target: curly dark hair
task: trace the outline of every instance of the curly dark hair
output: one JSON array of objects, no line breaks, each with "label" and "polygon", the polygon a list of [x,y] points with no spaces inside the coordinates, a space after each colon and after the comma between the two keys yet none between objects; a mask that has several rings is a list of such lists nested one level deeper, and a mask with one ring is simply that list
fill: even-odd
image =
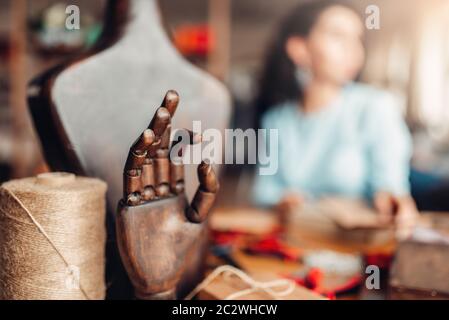
[{"label": "curly dark hair", "polygon": [[255,100],[256,120],[256,126],[261,127],[261,118],[266,111],[279,104],[288,101],[301,101],[303,97],[303,90],[298,83],[295,77],[295,65],[288,56],[285,49],[285,45],[288,39],[293,36],[307,37],[310,32],[324,10],[332,6],[338,5],[346,7],[359,14],[358,10],[347,2],[340,0],[314,0],[301,3],[295,8],[290,13],[281,24],[280,32],[278,32],[268,52],[258,91],[258,95]]}]

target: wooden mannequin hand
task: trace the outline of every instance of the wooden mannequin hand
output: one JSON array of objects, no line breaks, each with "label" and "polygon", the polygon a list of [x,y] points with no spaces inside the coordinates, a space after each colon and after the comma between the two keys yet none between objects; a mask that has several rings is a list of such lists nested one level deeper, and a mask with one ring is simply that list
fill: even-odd
[{"label": "wooden mannequin hand", "polygon": [[[120,254],[138,299],[176,299],[175,289],[184,269],[186,257],[190,247],[197,241],[202,230],[202,223],[206,218],[214,202],[218,188],[218,183],[212,167],[204,161],[198,167],[198,176],[200,185],[190,205],[187,202],[184,190],[184,173],[181,155],[170,157],[171,120],[180,99],[175,91],[169,91],[149,126],[131,147],[124,171],[124,196],[119,204],[116,222],[117,238]],[[198,138],[191,132],[189,144],[199,142]]]}]

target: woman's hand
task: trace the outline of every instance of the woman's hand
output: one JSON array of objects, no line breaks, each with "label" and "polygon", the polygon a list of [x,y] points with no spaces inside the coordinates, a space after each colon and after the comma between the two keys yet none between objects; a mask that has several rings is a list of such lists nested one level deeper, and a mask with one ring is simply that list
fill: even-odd
[{"label": "woman's hand", "polygon": [[300,195],[296,193],[288,193],[280,200],[276,207],[277,212],[278,211],[283,212],[291,211],[301,206],[301,205],[304,201],[304,198]]},{"label": "woman's hand", "polygon": [[418,220],[419,214],[413,199],[409,196],[399,197],[387,192],[378,192],[373,199],[375,208],[378,212],[380,222],[385,225],[391,224],[395,224],[397,238],[401,240],[410,236]]},{"label": "woman's hand", "polygon": [[304,200],[304,199],[300,194],[294,193],[290,192],[292,193],[287,193],[274,207],[275,212],[278,214],[278,218],[279,220],[281,225],[285,226],[285,225],[288,220],[288,215],[294,210],[298,208],[303,204]]}]

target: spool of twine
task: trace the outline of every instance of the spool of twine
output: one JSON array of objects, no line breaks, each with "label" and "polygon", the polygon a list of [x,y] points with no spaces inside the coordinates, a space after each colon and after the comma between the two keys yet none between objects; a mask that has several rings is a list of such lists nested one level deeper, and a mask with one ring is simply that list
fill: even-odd
[{"label": "spool of twine", "polygon": [[105,203],[106,183],[96,179],[80,177],[66,173],[49,173],[30,178],[7,182],[0,187],[0,299],[56,299],[60,300],[105,299],[105,282],[104,278],[106,233],[105,226]]}]

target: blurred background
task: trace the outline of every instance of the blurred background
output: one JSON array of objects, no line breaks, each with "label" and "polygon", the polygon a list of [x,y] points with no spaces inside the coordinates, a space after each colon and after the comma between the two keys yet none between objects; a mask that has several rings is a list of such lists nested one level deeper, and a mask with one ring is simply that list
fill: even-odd
[{"label": "blurred background", "polygon": [[[353,0],[354,4],[363,12],[368,5],[374,4],[380,7],[380,30],[367,30],[366,44],[368,59],[359,80],[388,90],[395,95],[414,137],[414,149],[413,166],[416,177],[420,182],[414,190],[415,198],[424,200],[418,204],[432,203],[435,209],[447,209],[443,200],[447,187],[445,182],[449,175],[449,0]],[[71,0],[0,0],[0,182],[13,178],[28,176],[48,170],[28,114],[25,98],[27,83],[32,77],[54,65],[67,59],[92,45],[101,33],[105,1]],[[206,70],[225,83],[231,93],[234,103],[232,127],[245,129],[253,126],[254,112],[253,101],[266,51],[280,21],[301,0],[166,0],[160,2],[162,14],[168,32],[178,50],[191,62]],[[245,204],[251,183],[252,167],[241,165],[226,166],[221,203]],[[79,6],[81,13],[81,31],[67,33],[64,28],[65,8],[71,4]]]}]

